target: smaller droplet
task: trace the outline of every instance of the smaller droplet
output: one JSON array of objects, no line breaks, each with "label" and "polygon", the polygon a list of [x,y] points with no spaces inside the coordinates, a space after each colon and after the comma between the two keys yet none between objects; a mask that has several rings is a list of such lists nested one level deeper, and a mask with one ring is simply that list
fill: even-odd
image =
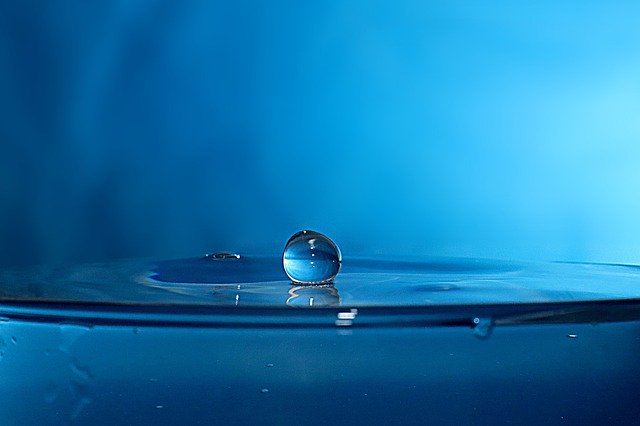
[{"label": "smaller droplet", "polygon": [[286,244],[283,254],[283,267],[286,274],[294,283],[309,285],[310,284],[327,284],[332,282],[340,270],[341,262],[341,254],[339,249],[333,241],[324,235],[315,231],[303,230],[293,235]]},{"label": "smaller droplet", "polygon": [[476,317],[472,319],[475,325],[472,333],[478,338],[483,339],[489,338],[491,334],[493,329],[493,321],[489,318],[482,318]]},{"label": "smaller droplet", "polygon": [[266,366],[267,367],[272,368],[270,367],[274,367],[274,364],[272,363],[267,363]]},{"label": "smaller droplet", "polygon": [[263,394],[265,394],[269,392],[269,389],[265,388],[263,388],[259,391]]},{"label": "smaller droplet", "polygon": [[163,407],[163,405],[156,405],[155,408],[158,409],[162,409]]},{"label": "smaller droplet", "polygon": [[215,252],[217,253],[206,254],[204,258],[221,261],[238,260],[242,257],[239,254],[231,252]]},{"label": "smaller droplet", "polygon": [[17,339],[14,335],[13,337],[12,335],[11,340],[14,345],[17,344]]},{"label": "smaller droplet", "polygon": [[577,338],[577,334],[568,334],[567,337],[573,339]]}]

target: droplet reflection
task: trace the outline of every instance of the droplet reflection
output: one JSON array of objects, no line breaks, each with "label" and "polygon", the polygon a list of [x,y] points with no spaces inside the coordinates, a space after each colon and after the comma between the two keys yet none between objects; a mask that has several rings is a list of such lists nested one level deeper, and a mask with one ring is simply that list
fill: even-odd
[{"label": "droplet reflection", "polygon": [[288,291],[289,297],[286,301],[286,305],[293,307],[301,307],[305,308],[312,307],[335,307],[340,305],[340,297],[336,288],[332,285],[326,285],[322,286],[299,286],[293,287]]}]

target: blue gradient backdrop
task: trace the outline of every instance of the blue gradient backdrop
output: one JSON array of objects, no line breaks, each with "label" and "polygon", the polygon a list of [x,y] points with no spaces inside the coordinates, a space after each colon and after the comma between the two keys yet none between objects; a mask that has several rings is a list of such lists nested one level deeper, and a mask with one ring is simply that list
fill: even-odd
[{"label": "blue gradient backdrop", "polygon": [[345,256],[367,254],[461,256],[640,263],[640,2],[563,1],[520,2],[502,1],[357,1],[287,2],[121,1],[14,1],[0,4],[0,264],[92,260],[134,256],[188,256],[219,249],[276,253],[296,230],[307,228],[324,231],[339,243]]}]

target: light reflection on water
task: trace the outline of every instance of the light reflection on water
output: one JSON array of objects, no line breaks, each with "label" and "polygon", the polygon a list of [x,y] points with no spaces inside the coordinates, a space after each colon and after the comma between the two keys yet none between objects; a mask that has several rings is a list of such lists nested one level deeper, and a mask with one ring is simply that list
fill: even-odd
[{"label": "light reflection on water", "polygon": [[418,307],[422,306],[597,301],[616,299],[640,298],[640,268],[620,265],[557,263],[525,263],[464,259],[412,261],[348,258],[344,259],[341,273],[335,278],[334,285],[314,286],[294,285],[286,278],[279,256],[243,256],[229,261],[213,261],[208,258],[194,258],[160,261],[125,261],[114,263],[75,265],[68,267],[44,267],[0,272],[0,296],[6,301],[53,301],[153,305],[191,305],[280,308],[285,307],[310,308],[342,306],[347,307]]}]

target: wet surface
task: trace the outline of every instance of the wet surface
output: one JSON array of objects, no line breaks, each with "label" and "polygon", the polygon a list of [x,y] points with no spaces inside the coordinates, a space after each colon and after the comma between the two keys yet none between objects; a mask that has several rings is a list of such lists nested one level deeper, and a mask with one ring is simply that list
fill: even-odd
[{"label": "wet surface", "polygon": [[616,265],[561,263],[524,263],[466,259],[443,259],[419,261],[400,261],[384,259],[344,259],[341,271],[332,285],[312,288],[292,284],[283,271],[281,259],[275,256],[243,256],[229,261],[217,261],[207,257],[157,261],[126,261],[111,263],[36,268],[0,271],[0,301],[95,303],[138,305],[192,305],[277,308],[291,306],[295,300],[295,307],[347,306],[356,307],[413,307],[443,305],[599,301],[640,298],[640,269],[634,266]]}]

